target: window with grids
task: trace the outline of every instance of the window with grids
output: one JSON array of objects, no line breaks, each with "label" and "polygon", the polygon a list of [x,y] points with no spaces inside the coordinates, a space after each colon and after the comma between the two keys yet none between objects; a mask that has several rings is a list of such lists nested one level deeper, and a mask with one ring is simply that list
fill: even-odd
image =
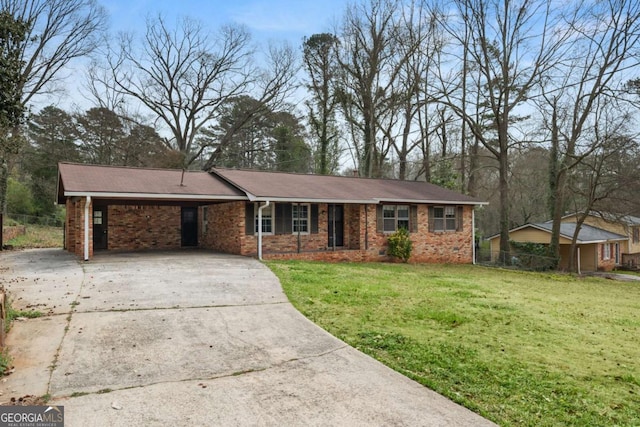
[{"label": "window with grids", "polygon": [[402,228],[409,230],[410,219],[410,207],[407,205],[383,205],[383,231],[392,233]]},{"label": "window with grids", "polygon": [[443,207],[433,207],[433,214],[434,215],[433,222],[433,227],[434,231],[456,231],[457,229],[456,206],[445,206]]},{"label": "window with grids", "polygon": [[[274,204],[270,204],[270,205],[262,210],[262,234],[273,234],[273,220]],[[255,224],[255,234],[258,235],[258,215],[260,203],[256,203],[254,206]]]},{"label": "window with grids", "polygon": [[294,204],[292,207],[292,225],[293,233],[300,233],[302,234],[309,233],[309,224],[310,204]]},{"label": "window with grids", "polygon": [[633,230],[633,243],[635,244],[640,243],[640,227],[634,227]]}]

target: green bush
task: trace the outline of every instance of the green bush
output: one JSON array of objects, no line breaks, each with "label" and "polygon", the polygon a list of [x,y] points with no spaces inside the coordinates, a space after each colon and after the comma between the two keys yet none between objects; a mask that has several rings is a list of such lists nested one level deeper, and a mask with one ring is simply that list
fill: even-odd
[{"label": "green bush", "polygon": [[399,230],[388,237],[388,254],[392,256],[396,257],[400,259],[406,264],[411,256],[412,250],[412,243],[409,236],[409,232],[404,228],[400,228]]}]

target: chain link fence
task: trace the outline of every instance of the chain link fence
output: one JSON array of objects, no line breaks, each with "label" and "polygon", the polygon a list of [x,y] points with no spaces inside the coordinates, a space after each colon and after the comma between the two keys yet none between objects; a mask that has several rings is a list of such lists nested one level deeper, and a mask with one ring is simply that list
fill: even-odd
[{"label": "chain link fence", "polygon": [[482,248],[477,251],[477,263],[481,265],[490,266],[496,266],[531,271],[547,271],[556,269],[558,264],[558,259],[553,257],[514,250],[508,252],[502,251],[491,252],[490,248]]},{"label": "chain link fence", "polygon": [[29,225],[38,225],[54,227],[64,227],[64,218],[57,216],[37,216],[18,214],[14,214],[10,213],[4,216],[4,226]]}]

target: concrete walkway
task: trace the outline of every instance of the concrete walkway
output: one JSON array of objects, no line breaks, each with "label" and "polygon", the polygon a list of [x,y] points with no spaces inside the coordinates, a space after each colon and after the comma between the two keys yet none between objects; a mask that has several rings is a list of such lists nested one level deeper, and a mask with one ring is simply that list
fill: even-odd
[{"label": "concrete walkway", "polygon": [[64,405],[66,426],[241,425],[362,425],[483,426],[494,424],[386,367],[325,332],[298,313],[287,300],[276,277],[263,264],[251,259],[199,251],[155,252],[128,254],[102,254],[84,264],[59,249],[0,253],[0,280],[13,296],[15,308],[36,308],[48,316],[16,322],[7,340],[15,360],[16,372],[0,382],[0,402],[26,395],[51,395],[51,404]]}]

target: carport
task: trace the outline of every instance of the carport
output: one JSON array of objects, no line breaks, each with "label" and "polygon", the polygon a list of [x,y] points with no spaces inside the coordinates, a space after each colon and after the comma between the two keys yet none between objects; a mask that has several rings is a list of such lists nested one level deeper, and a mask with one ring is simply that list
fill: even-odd
[{"label": "carport", "polygon": [[89,168],[77,164],[61,163],[59,167],[58,184],[58,203],[66,206],[67,211],[64,236],[64,248],[87,261],[92,258],[94,251],[107,250],[174,249],[200,246],[199,237],[203,227],[207,224],[206,211],[202,207],[224,202],[248,200],[246,195],[238,189],[206,172],[194,171],[97,166]]}]

